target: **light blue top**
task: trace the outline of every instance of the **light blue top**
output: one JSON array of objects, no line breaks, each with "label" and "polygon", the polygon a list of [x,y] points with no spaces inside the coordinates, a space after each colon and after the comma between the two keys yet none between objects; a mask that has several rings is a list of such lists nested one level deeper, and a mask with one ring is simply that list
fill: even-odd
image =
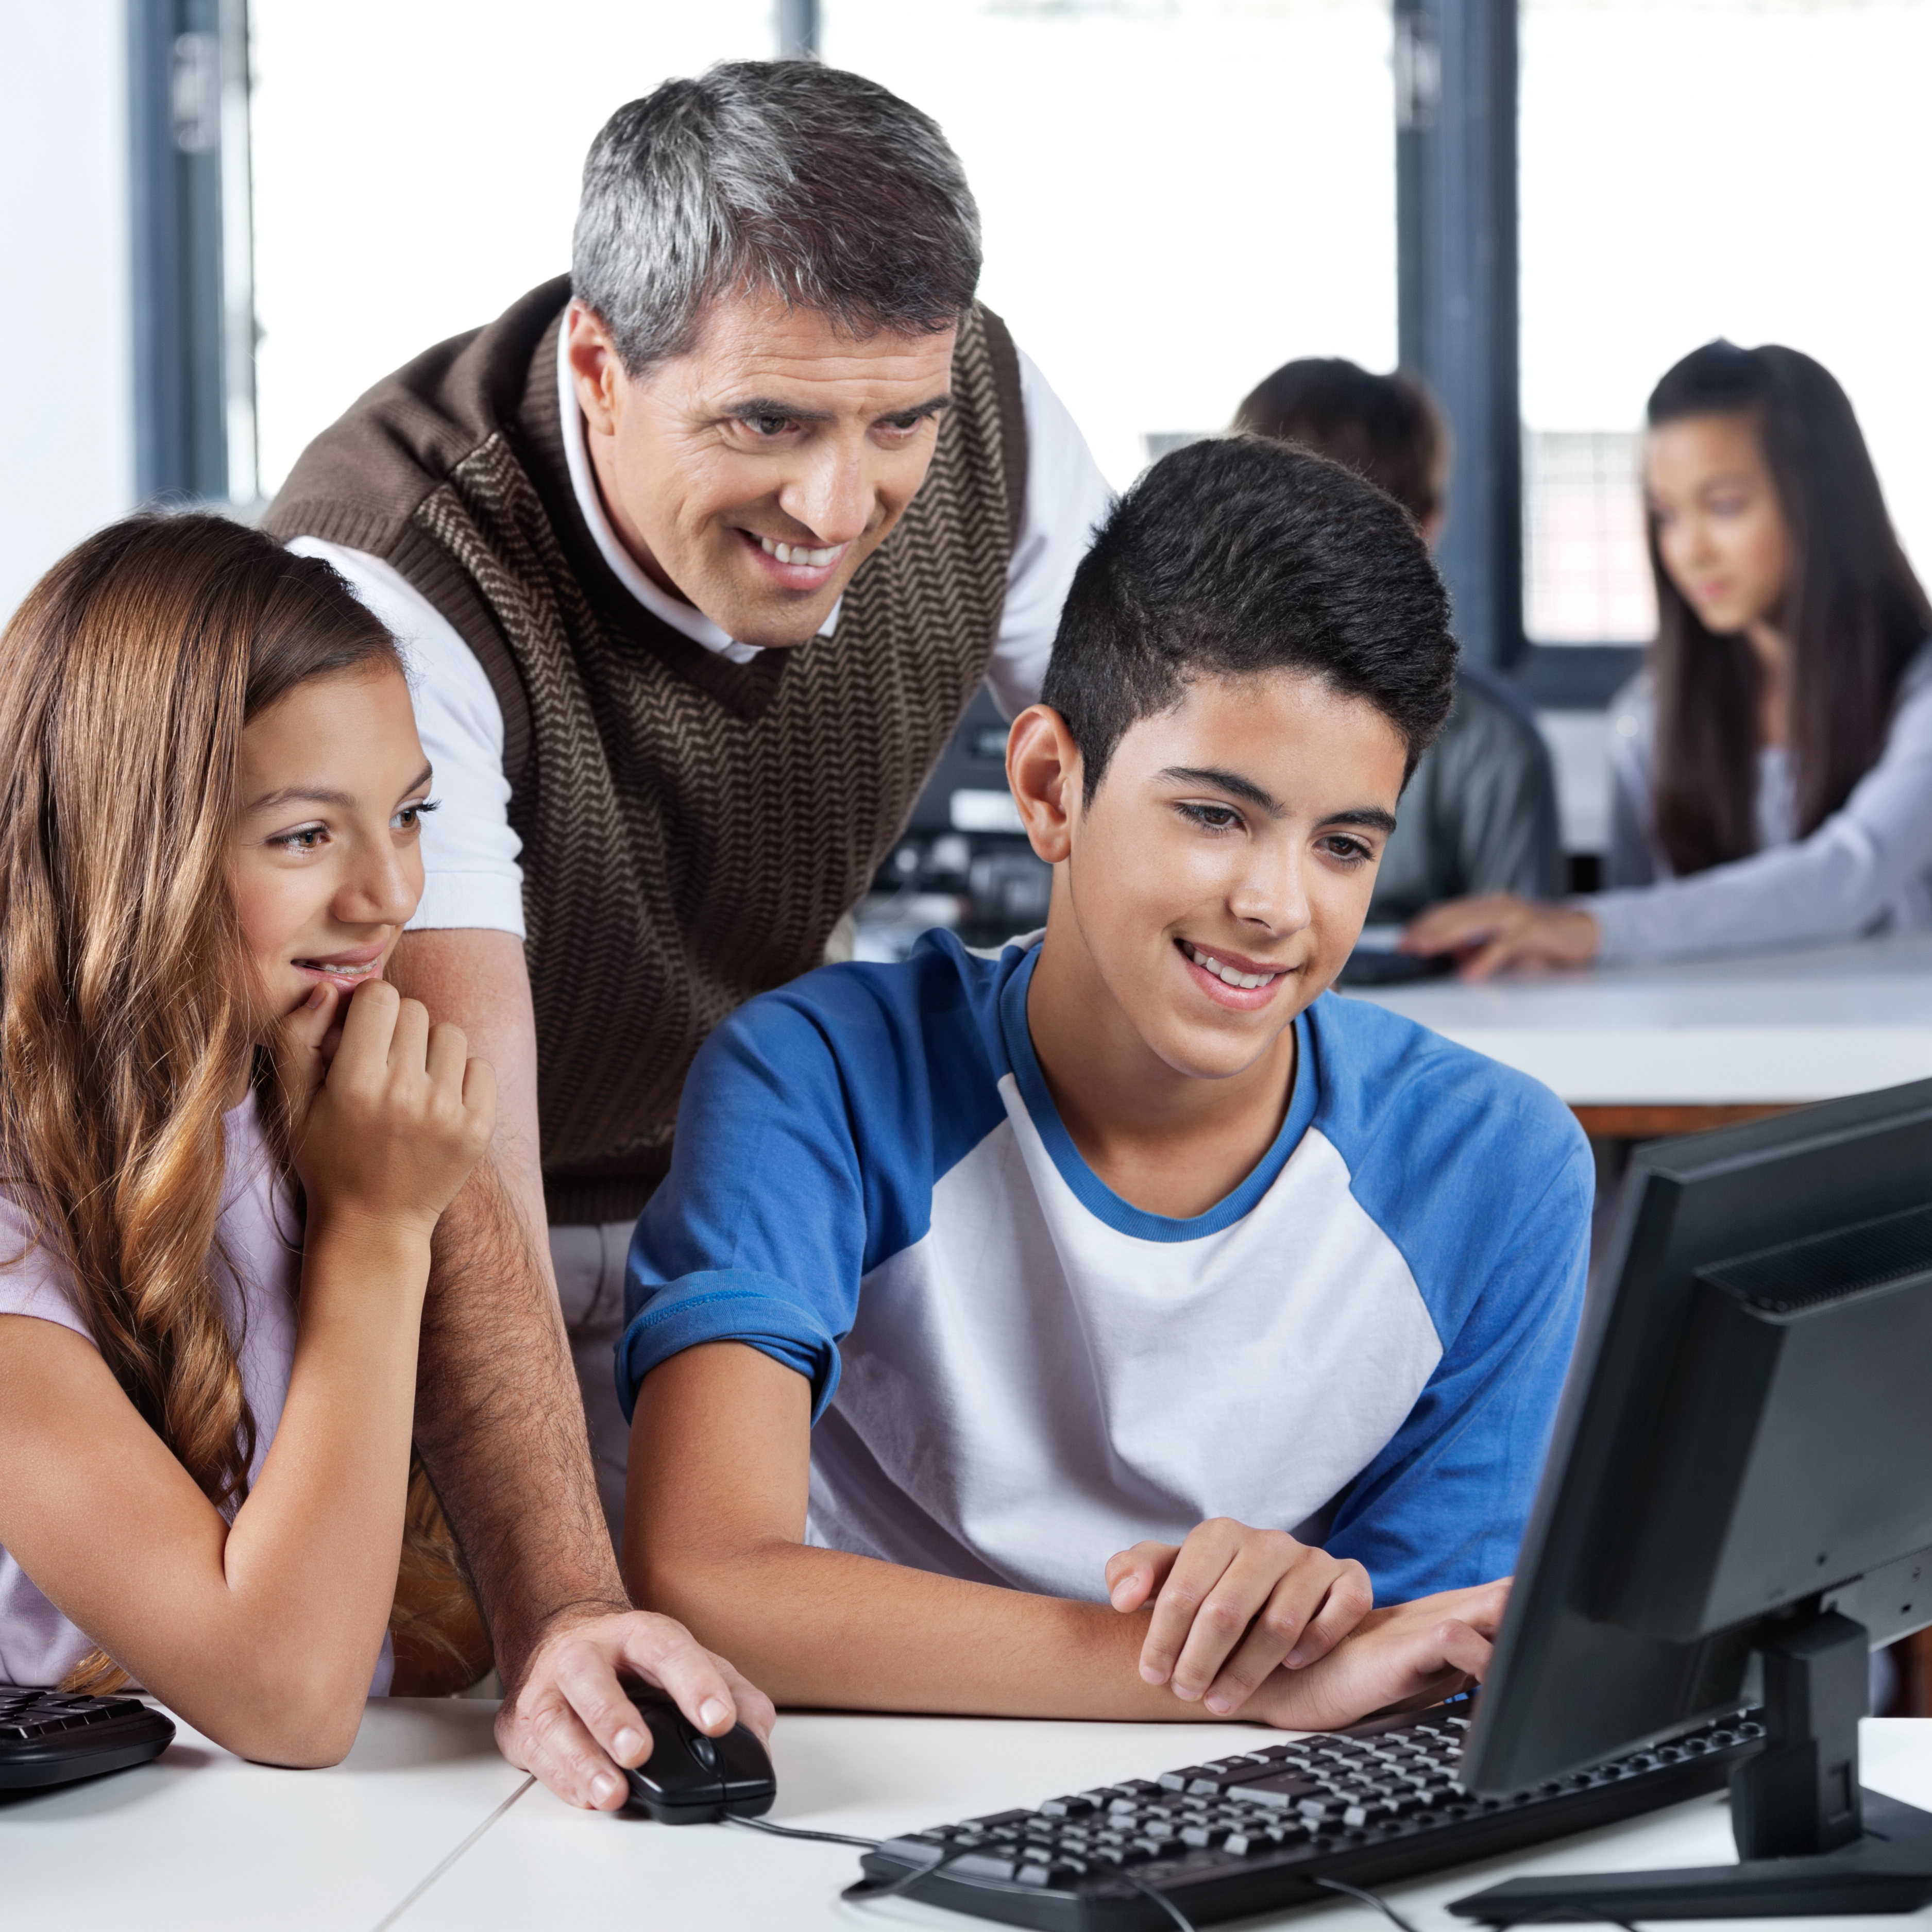
[{"label": "light blue top", "polygon": [[1652,801],[1655,701],[1648,673],[1642,674],[1613,699],[1610,718],[1615,790],[1607,891],[1576,901],[1598,920],[1603,963],[1659,960],[1730,950],[1765,949],[1932,928],[1932,644],[1926,645],[1906,668],[1882,753],[1838,809],[1805,838],[1796,836],[1793,768],[1782,747],[1761,752],[1756,813],[1760,850],[1750,856],[1678,878],[1656,836]]},{"label": "light blue top", "polygon": [[1016,943],[991,959],[933,934],[902,964],[832,966],[749,1003],[710,1037],[686,1084],[671,1171],[640,1218],[632,1246],[617,1378],[627,1413],[649,1371],[681,1349],[723,1339],[748,1342],[810,1379],[815,1403],[808,1540],[968,1579],[1098,1600],[1108,1556],[1144,1538],[1174,1542],[1214,1515],[1294,1532],[1365,1563],[1383,1601],[1487,1580],[1510,1570],[1538,1474],[1583,1295],[1593,1178],[1586,1143],[1570,1114],[1540,1084],[1371,1004],[1324,995],[1299,1019],[1297,1082],[1283,1128],[1258,1166],[1221,1202],[1186,1220],[1149,1214],[1114,1195],[1088,1166],[1060,1120],[1034,1052],[1025,1004],[1037,947]]}]

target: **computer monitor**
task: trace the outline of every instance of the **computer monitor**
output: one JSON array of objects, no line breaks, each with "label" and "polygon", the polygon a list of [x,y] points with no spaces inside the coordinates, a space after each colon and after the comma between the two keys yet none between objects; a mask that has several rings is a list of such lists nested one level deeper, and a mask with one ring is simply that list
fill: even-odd
[{"label": "computer monitor", "polygon": [[1489,1923],[1911,1910],[1932,1900],[1932,1816],[1859,1789],[1856,1724],[1868,1708],[1868,1650],[1932,1622],[1932,1081],[1647,1147],[1634,1156],[1616,1240],[1585,1322],[1493,1661],[1465,1753],[1463,1781],[1478,1794],[1520,1791],[1653,1746],[1743,1706],[1762,1705],[1765,1746],[1732,1779],[1732,1820],[1742,1863],[1706,1870],[1517,1881],[1456,1904],[1456,1912]]}]

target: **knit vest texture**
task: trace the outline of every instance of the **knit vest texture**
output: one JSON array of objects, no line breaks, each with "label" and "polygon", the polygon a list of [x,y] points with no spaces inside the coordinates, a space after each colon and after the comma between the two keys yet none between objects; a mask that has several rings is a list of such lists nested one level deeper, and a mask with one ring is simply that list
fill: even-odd
[{"label": "knit vest texture", "polygon": [[520,838],[547,1210],[556,1224],[632,1217],[666,1170],[682,1082],[703,1040],[736,1005],[819,964],[833,925],[863,894],[986,670],[996,640],[1024,488],[1026,454],[1016,355],[999,319],[977,307],[963,320],[932,467],[896,530],[854,575],[832,634],[736,665],[662,623],[627,592],[603,560],[574,498],[563,446],[556,354],[570,285],[563,278],[532,291],[489,327],[437,346],[369,391],[305,451],[270,509],[266,527],[284,540],[306,534],[383,558],[447,619],[478,657],[502,709],[511,825]]}]

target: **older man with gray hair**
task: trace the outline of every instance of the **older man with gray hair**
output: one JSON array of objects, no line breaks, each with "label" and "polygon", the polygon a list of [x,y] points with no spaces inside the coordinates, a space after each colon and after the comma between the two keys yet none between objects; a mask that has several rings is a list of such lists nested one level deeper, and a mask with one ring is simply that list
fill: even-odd
[{"label": "older man with gray hair", "polygon": [[932,121],[872,82],[805,62],[727,64],[620,109],[587,159],[570,276],[533,290],[488,328],[436,346],[373,388],[305,452],[269,514],[272,530],[338,568],[405,643],[442,808],[423,838],[428,886],[392,973],[496,1066],[501,1101],[493,1160],[442,1219],[423,1334],[416,1439],[476,1585],[506,1691],[499,1742],[567,1799],[610,1809],[646,1746],[618,1671],[653,1678],[714,1735],[738,1714],[767,1725],[770,1705],[675,1623],[631,1609],[614,1557],[626,1448],[611,1372],[631,1222],[666,1167],[682,1081],[706,1033],[744,999],[811,968],[886,852],[978,684],[1017,709],[1036,698],[1065,590],[1108,497],[1077,429],[996,317],[977,303],[979,220],[960,166]]}]

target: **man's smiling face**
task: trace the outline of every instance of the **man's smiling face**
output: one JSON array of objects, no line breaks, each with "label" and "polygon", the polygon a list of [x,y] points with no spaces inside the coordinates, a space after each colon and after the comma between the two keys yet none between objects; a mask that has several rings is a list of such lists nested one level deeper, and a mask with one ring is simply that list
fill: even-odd
[{"label": "man's smiling face", "polygon": [[617,536],[659,586],[693,605],[739,641],[764,646],[794,645],[815,635],[857,568],[894,527],[926,476],[949,393],[956,332],[853,338],[820,311],[789,308],[776,295],[763,292],[720,299],[710,310],[696,346],[630,378],[598,316],[574,302],[567,318],[568,350],[598,484]]}]

